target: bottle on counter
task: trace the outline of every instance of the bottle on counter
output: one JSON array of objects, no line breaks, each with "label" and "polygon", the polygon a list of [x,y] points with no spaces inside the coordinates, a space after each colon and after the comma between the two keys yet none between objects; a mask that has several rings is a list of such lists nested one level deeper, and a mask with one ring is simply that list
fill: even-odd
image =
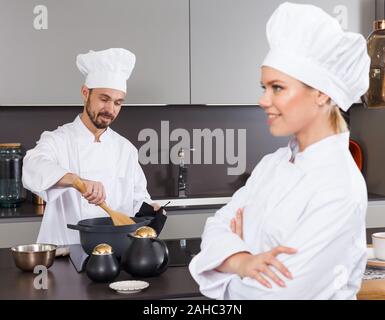
[{"label": "bottle on counter", "polygon": [[22,161],[23,157],[20,143],[2,143],[0,146],[0,207],[11,208],[19,206],[21,202],[25,200],[25,190],[22,185],[21,177],[22,169]]},{"label": "bottle on counter", "polygon": [[369,36],[367,40],[368,53],[371,59],[369,79],[370,79],[369,89],[365,95],[363,100],[365,105],[369,108],[385,108],[385,76],[384,78],[385,66],[385,20],[376,20],[373,24],[373,31]]}]

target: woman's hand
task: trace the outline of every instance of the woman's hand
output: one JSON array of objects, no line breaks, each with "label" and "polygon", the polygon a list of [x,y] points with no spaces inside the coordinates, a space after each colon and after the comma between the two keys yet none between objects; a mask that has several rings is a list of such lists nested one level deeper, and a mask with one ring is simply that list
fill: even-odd
[{"label": "woman's hand", "polygon": [[235,217],[231,219],[230,226],[231,229],[233,233],[237,234],[242,240],[243,238],[243,208],[239,208],[236,213],[236,215]]},{"label": "woman's hand", "polygon": [[280,254],[286,253],[287,254],[292,254],[296,253],[296,249],[280,246],[279,246],[267,252],[255,255],[243,252],[232,255],[225,262],[233,266],[231,267],[241,278],[248,277],[255,279],[267,288],[272,288],[271,283],[265,278],[267,277],[281,287],[286,287],[285,282],[273,271],[272,267],[279,271],[288,279],[292,279],[292,276],[290,272],[276,257]]},{"label": "woman's hand", "polygon": [[104,187],[102,183],[100,182],[82,179],[81,179],[84,183],[86,187],[86,192],[82,194],[85,199],[91,204],[99,205],[103,203],[106,199],[106,195]]},{"label": "woman's hand", "polygon": [[[230,269],[241,277],[249,277],[255,279],[267,288],[272,288],[271,283],[265,278],[269,278],[281,287],[285,287],[284,281],[273,271],[272,267],[281,272],[287,279],[292,279],[292,276],[290,272],[276,257],[280,254],[293,254],[298,251],[295,249],[282,246],[279,246],[267,252],[255,255],[245,252],[236,253],[225,260],[223,264],[217,270],[228,273]],[[237,210],[236,216],[231,220],[230,225],[232,232],[238,235],[243,240],[243,208]]]}]

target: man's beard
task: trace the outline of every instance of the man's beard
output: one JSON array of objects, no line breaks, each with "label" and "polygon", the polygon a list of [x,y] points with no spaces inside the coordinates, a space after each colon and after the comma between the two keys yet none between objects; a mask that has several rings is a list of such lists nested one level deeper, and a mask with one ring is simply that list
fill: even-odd
[{"label": "man's beard", "polygon": [[[87,101],[86,107],[86,111],[90,119],[94,126],[98,129],[104,129],[108,127],[113,121],[114,120],[114,116],[111,114],[107,112],[99,112],[97,115],[95,112],[91,111],[90,100],[89,98]],[[100,117],[100,116],[104,116],[110,118],[111,122],[107,122]]]}]

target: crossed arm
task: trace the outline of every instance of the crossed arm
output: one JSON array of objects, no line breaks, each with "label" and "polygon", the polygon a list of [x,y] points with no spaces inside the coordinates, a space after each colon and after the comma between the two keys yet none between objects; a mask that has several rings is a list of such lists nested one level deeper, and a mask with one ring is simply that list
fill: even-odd
[{"label": "crossed arm", "polygon": [[[267,288],[272,288],[271,283],[265,278],[267,277],[281,287],[285,287],[284,281],[274,272],[273,267],[281,272],[286,278],[291,279],[293,278],[290,272],[276,257],[280,254],[284,253],[289,254],[294,254],[298,251],[295,249],[282,246],[278,246],[270,251],[254,255],[248,252],[239,252],[232,255],[225,260],[221,265],[216,268],[217,271],[227,273],[233,273],[238,274],[241,278],[248,277],[255,279]],[[230,227],[233,233],[238,235],[243,240],[243,209],[238,209],[235,217],[230,220]]]}]

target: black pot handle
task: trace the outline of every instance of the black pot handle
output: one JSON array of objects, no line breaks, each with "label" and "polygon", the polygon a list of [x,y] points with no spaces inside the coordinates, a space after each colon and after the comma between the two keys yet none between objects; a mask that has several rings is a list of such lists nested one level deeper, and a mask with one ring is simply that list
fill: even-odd
[{"label": "black pot handle", "polygon": [[157,271],[158,274],[162,273],[168,267],[169,259],[169,253],[167,245],[162,241],[156,238],[153,238],[152,241],[155,242],[159,243],[164,250],[165,253],[163,262],[162,262]]},{"label": "black pot handle", "polygon": [[74,230],[83,231],[87,231],[92,232],[92,228],[80,225],[67,224],[67,228]]}]

